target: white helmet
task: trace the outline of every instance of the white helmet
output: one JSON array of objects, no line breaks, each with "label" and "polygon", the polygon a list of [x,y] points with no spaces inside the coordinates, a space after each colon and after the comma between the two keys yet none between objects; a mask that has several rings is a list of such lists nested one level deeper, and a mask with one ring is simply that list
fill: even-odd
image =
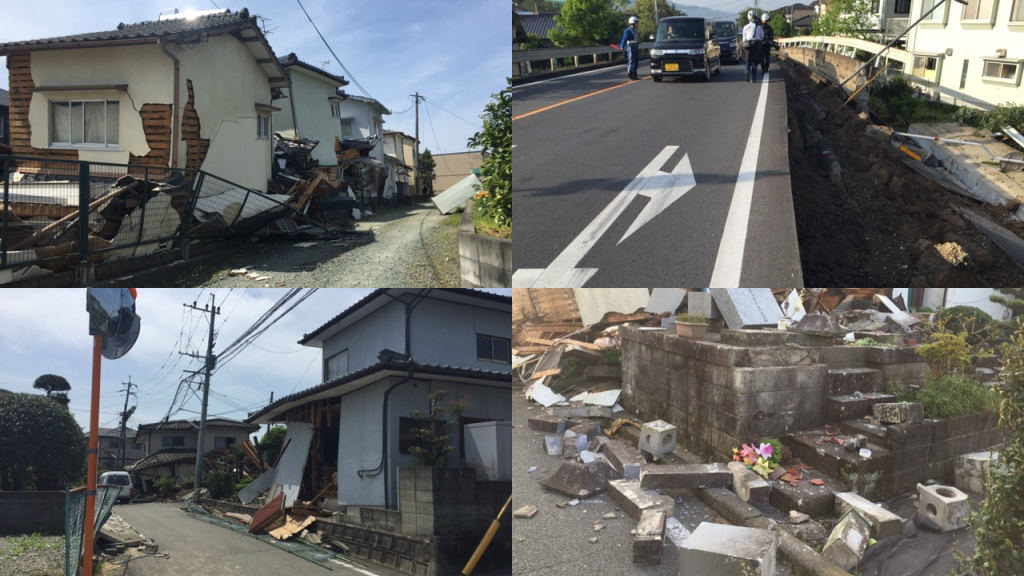
[{"label": "white helmet", "polygon": [[756,17],[753,11],[751,10],[749,10],[747,16],[748,14],[748,20],[749,22],[753,22],[754,21]]},{"label": "white helmet", "polygon": [[633,16],[629,18],[628,23],[631,24],[636,23],[638,22],[638,18],[634,16]]},{"label": "white helmet", "polygon": [[769,16],[767,13],[762,13],[761,18],[762,23],[768,22]]}]

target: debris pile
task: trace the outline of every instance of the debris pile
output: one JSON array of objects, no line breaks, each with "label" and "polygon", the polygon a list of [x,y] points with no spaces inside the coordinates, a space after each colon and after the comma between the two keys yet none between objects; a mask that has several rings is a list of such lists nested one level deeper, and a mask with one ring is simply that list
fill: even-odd
[{"label": "debris pile", "polygon": [[[277,161],[269,187],[274,193],[287,197],[285,203],[294,209],[295,213],[289,218],[276,220],[273,231],[292,237],[296,236],[321,238],[330,233],[341,231],[350,231],[354,229],[353,221],[361,218],[366,212],[360,210],[360,203],[346,182],[335,180],[337,170],[318,167],[320,162],[313,158],[312,152],[320,142],[313,140],[288,138],[275,133],[275,157]],[[297,218],[302,224],[294,222]]]}]

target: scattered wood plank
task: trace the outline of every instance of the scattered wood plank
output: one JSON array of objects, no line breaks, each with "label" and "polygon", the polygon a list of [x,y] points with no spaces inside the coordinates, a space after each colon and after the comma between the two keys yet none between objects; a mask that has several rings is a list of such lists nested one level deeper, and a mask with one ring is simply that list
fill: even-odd
[{"label": "scattered wood plank", "polygon": [[298,201],[295,208],[297,212],[301,212],[306,204],[310,199],[317,188],[323,180],[323,175],[319,174],[306,189],[305,191]]}]

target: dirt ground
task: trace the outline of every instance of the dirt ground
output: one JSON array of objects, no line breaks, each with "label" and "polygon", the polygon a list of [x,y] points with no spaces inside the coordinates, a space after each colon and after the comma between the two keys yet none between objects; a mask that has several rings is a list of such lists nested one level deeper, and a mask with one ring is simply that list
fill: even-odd
[{"label": "dirt ground", "polygon": [[[786,74],[789,121],[789,156],[799,244],[805,285],[812,286],[840,286],[844,285],[953,287],[958,286],[1024,286],[1024,272],[995,244],[953,210],[950,205],[970,208],[1024,237],[1024,223],[1011,219],[1009,214],[1016,206],[1000,207],[983,204],[946,190],[942,185],[918,174],[903,164],[906,155],[891,146],[887,138],[874,139],[865,132],[870,122],[867,117],[844,105],[845,98],[837,87],[830,87],[813,79],[806,69],[783,60],[781,65]],[[955,267],[945,264],[943,260],[959,262]]]}]

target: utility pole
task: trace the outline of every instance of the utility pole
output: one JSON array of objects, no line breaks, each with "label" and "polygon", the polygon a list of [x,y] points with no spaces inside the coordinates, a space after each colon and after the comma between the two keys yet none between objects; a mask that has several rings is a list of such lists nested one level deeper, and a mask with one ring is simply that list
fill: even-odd
[{"label": "utility pole", "polygon": [[419,103],[421,99],[425,99],[425,97],[418,94],[418,92],[414,95],[416,108],[416,127],[414,153],[414,162],[415,186],[417,187],[416,194],[417,196],[419,194],[421,185],[420,175],[419,154],[420,141],[419,136]]},{"label": "utility pole", "polygon": [[[207,412],[211,372],[215,365],[216,359],[213,353],[215,334],[215,317],[220,311],[215,305],[215,295],[211,295],[211,304],[201,309],[194,303],[190,306],[185,303],[184,307],[210,314],[210,331],[208,341],[208,349],[205,358],[205,375],[203,389],[200,428],[197,446],[196,466],[194,482],[195,497],[197,501],[201,499],[199,492],[203,468],[203,458],[207,420]],[[186,354],[198,358],[198,355]]]},{"label": "utility pole", "polygon": [[119,441],[118,447],[119,447],[117,466],[116,470],[123,470],[124,466],[126,451],[125,445],[126,437],[126,425],[128,420],[135,410],[135,406],[129,412],[128,408],[128,400],[130,396],[135,395],[131,390],[133,385],[131,381],[131,376],[129,376],[129,381],[121,384],[125,387],[125,403],[123,412],[121,414],[121,423]]}]

